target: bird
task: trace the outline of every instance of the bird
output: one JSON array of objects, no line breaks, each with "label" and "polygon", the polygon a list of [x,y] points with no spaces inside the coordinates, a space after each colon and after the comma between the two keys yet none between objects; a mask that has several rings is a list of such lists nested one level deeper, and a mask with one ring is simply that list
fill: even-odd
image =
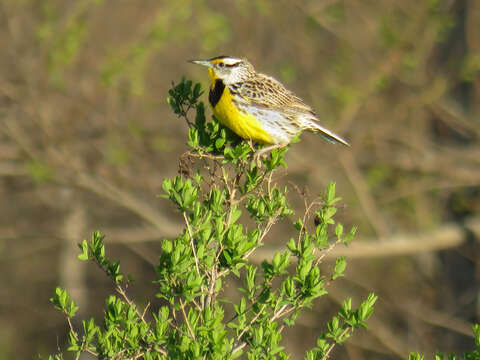
[{"label": "bird", "polygon": [[189,62],[207,67],[211,83],[208,99],[214,115],[222,125],[227,127],[243,139],[256,142],[267,146],[263,151],[286,146],[304,130],[310,131],[318,134],[331,143],[349,146],[347,141],[322,125],[313,109],[292,92],[288,90],[277,80],[270,76],[257,72],[247,59],[222,55],[204,60],[196,59]]}]

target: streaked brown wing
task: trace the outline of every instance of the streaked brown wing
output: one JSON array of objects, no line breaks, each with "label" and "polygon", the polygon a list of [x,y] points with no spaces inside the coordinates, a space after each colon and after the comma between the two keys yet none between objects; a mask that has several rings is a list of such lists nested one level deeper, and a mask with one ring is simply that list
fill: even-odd
[{"label": "streaked brown wing", "polygon": [[239,94],[255,106],[264,107],[271,109],[277,109],[284,112],[300,112],[314,115],[313,110],[294,94],[288,90],[279,82],[273,78],[262,74],[257,74],[257,76],[253,79],[243,82],[238,89]]}]

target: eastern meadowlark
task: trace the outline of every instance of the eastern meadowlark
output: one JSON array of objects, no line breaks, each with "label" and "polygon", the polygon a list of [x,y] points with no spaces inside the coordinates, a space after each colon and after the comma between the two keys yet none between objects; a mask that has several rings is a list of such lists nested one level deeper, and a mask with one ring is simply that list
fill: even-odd
[{"label": "eastern meadowlark", "polygon": [[298,134],[303,130],[307,130],[317,133],[330,142],[349,145],[344,139],[321,125],[313,109],[307,105],[298,97],[284,87],[280,82],[269,76],[256,72],[249,60],[226,56],[220,56],[205,60],[191,60],[190,62],[208,67],[211,83],[209,95],[209,100],[215,116],[218,120],[242,138],[268,145],[272,148],[285,146]]}]

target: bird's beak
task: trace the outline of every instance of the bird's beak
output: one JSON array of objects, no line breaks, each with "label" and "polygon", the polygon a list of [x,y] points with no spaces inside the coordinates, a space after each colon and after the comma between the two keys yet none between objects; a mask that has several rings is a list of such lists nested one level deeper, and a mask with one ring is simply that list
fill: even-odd
[{"label": "bird's beak", "polygon": [[195,64],[201,65],[204,66],[211,68],[212,66],[212,64],[207,60],[189,60],[188,62]]}]

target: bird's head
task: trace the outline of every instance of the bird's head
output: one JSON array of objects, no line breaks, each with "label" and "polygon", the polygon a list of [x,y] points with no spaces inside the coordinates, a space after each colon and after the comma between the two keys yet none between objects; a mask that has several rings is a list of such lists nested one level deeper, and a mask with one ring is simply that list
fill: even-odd
[{"label": "bird's head", "polygon": [[227,56],[219,56],[206,60],[190,60],[191,63],[202,65],[208,67],[210,77],[214,81],[217,79],[221,79],[225,85],[231,84],[245,80],[255,73],[252,65],[245,59],[238,58]]}]

